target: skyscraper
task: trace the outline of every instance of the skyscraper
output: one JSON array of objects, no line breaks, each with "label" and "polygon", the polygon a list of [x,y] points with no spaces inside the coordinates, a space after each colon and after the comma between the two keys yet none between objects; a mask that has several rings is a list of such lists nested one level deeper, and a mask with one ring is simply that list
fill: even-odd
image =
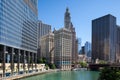
[{"label": "skyscraper", "polygon": [[116,62],[118,63],[119,62],[120,64],[120,26],[117,25],[117,38],[115,39],[117,39],[116,43],[117,41],[116,48]]},{"label": "skyscraper", "polygon": [[85,54],[87,57],[91,57],[91,43],[87,41],[85,44]]},{"label": "skyscraper", "polygon": [[54,32],[55,36],[54,34],[55,52],[55,63],[57,66],[59,68],[63,70],[70,70],[72,65],[72,63],[76,63],[77,61],[78,55],[77,51],[78,51],[77,49],[78,45],[77,47],[76,34],[75,29],[72,24],[70,15],[69,10],[67,7],[66,10],[64,17],[64,28],[58,29],[60,30],[55,30]]},{"label": "skyscraper", "polygon": [[81,49],[81,54],[84,55],[85,55],[85,46],[82,46]]},{"label": "skyscraper", "polygon": [[42,58],[40,51],[41,53],[41,45],[40,42],[41,44],[40,40],[42,36],[49,34],[49,33],[51,30],[51,25],[46,24],[39,20],[38,23],[38,50],[37,55],[38,59],[41,58]]},{"label": "skyscraper", "polygon": [[36,60],[37,54],[36,56],[37,50],[37,21],[38,17],[37,0],[0,0],[0,57],[1,55],[0,59],[2,60],[0,60],[3,64],[3,74],[5,77],[5,70],[6,68],[5,63],[7,63],[7,62],[11,64],[10,66],[11,68],[11,76],[13,73],[14,67],[15,69],[14,63],[18,63],[17,70],[18,73],[20,69],[19,67],[20,63],[23,63],[23,68],[25,72],[25,63],[28,63],[28,71],[30,68],[29,63],[30,65],[30,58],[32,61],[32,70],[33,68],[33,62],[37,63],[36,62]]},{"label": "skyscraper", "polygon": [[42,41],[40,41],[41,47],[41,56],[42,58],[46,58],[48,64],[49,63],[54,63],[54,34],[51,32],[49,32],[49,33],[43,36],[42,36],[40,40]]},{"label": "skyscraper", "polygon": [[55,50],[55,55],[54,53],[55,57],[55,63],[59,69],[64,70],[71,70],[72,60],[71,62],[72,57],[71,59],[72,55],[72,49],[71,51],[72,47],[72,38],[71,31],[65,28],[62,28],[54,32],[54,36]]},{"label": "skyscraper", "polygon": [[43,23],[43,22],[39,20],[38,23],[38,37],[39,39],[43,36],[47,34],[51,31],[51,25]]},{"label": "skyscraper", "polygon": [[113,16],[109,14],[107,15],[106,15],[102,17],[98,18],[94,20],[92,20],[92,58],[95,62],[95,59],[104,60],[110,62],[115,62],[116,54],[116,49],[115,51],[116,45],[116,17]]},{"label": "skyscraper", "polygon": [[72,23],[71,20],[70,13],[68,8],[66,8],[66,11],[64,17],[64,27],[69,30],[71,31],[72,35],[72,63],[76,63],[77,61],[77,57],[76,44],[76,35],[75,28],[74,28]]},{"label": "skyscraper", "polygon": [[81,38],[76,39],[78,40],[78,54],[80,54],[81,46]]}]

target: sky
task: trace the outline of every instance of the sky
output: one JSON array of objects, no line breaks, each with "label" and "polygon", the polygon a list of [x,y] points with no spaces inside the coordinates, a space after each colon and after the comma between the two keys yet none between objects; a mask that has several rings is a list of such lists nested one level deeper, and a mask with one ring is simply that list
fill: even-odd
[{"label": "sky", "polygon": [[66,6],[67,8],[68,6],[71,17],[71,20],[75,28],[76,32],[76,34],[77,38],[81,38],[82,44],[83,46],[86,41],[92,42],[91,41],[92,34],[91,36],[92,31],[91,29],[92,27],[91,22],[92,20],[108,14],[111,14],[117,18],[117,24],[120,25],[120,0],[38,0],[38,19],[42,21],[44,23],[48,24],[52,26],[52,31],[54,28],[58,30],[59,29],[63,27],[64,27],[64,14],[66,10]]}]

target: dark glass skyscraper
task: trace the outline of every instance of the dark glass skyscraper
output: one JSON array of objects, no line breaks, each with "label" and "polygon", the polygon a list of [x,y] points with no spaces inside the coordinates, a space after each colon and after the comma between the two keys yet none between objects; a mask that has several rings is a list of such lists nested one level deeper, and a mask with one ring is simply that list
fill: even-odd
[{"label": "dark glass skyscraper", "polygon": [[100,60],[104,60],[110,62],[115,62],[116,56],[116,50],[115,52],[116,44],[116,17],[113,16],[109,14],[107,15],[106,15],[102,17],[98,18],[94,20],[92,20],[92,58],[94,61],[98,58]]},{"label": "dark glass skyscraper", "polygon": [[117,25],[117,39],[116,43],[117,41],[116,48],[116,62],[119,63],[120,63],[120,26]]},{"label": "dark glass skyscraper", "polygon": [[[25,71],[25,63],[30,63],[30,59],[33,61],[31,62],[35,62],[37,49],[37,19],[38,14],[37,7],[37,0],[0,0],[0,51],[1,59],[0,61],[3,61],[3,74],[5,74],[5,63],[11,63],[11,74],[13,73],[14,67],[14,63],[18,63],[18,73],[19,71],[19,63],[23,63],[24,69]],[[29,64],[28,67],[29,69]],[[33,69],[33,64],[32,67]],[[15,57],[16,56],[18,57]]]}]

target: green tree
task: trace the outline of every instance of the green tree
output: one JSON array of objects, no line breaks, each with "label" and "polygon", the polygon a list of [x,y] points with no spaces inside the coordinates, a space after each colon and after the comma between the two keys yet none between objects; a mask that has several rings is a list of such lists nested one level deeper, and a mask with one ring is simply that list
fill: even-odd
[{"label": "green tree", "polygon": [[46,69],[47,71],[49,67],[48,64],[45,64]]},{"label": "green tree", "polygon": [[87,67],[87,63],[85,62],[81,62],[79,63],[83,69],[83,67]]},{"label": "green tree", "polygon": [[43,63],[43,59],[41,58],[40,57],[37,61],[37,63]]},{"label": "green tree", "polygon": [[50,69],[56,69],[56,68],[55,64],[49,64]]},{"label": "green tree", "polygon": [[100,72],[100,76],[98,80],[120,80],[120,71],[116,69],[106,68],[102,69]]},{"label": "green tree", "polygon": [[46,63],[47,62],[46,58],[43,57],[42,60],[43,58],[43,63]]},{"label": "green tree", "polygon": [[31,56],[30,58],[30,63],[33,63]]},{"label": "green tree", "polygon": [[107,62],[103,60],[101,60],[100,59],[99,64],[107,64]]}]

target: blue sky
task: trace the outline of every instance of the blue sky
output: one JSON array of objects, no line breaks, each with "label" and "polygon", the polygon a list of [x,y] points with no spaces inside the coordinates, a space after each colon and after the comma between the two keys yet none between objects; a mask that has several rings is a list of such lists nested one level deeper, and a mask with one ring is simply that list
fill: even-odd
[{"label": "blue sky", "polygon": [[76,30],[77,37],[82,39],[82,45],[87,41],[91,42],[91,20],[95,19],[99,17],[103,16],[107,14],[111,14],[117,17],[117,23],[119,26],[120,22],[120,0],[38,0],[38,19],[47,24],[50,24],[52,26],[52,30],[53,28],[60,29],[62,27],[64,27],[64,14],[67,6],[69,8],[71,15],[71,20]]}]

